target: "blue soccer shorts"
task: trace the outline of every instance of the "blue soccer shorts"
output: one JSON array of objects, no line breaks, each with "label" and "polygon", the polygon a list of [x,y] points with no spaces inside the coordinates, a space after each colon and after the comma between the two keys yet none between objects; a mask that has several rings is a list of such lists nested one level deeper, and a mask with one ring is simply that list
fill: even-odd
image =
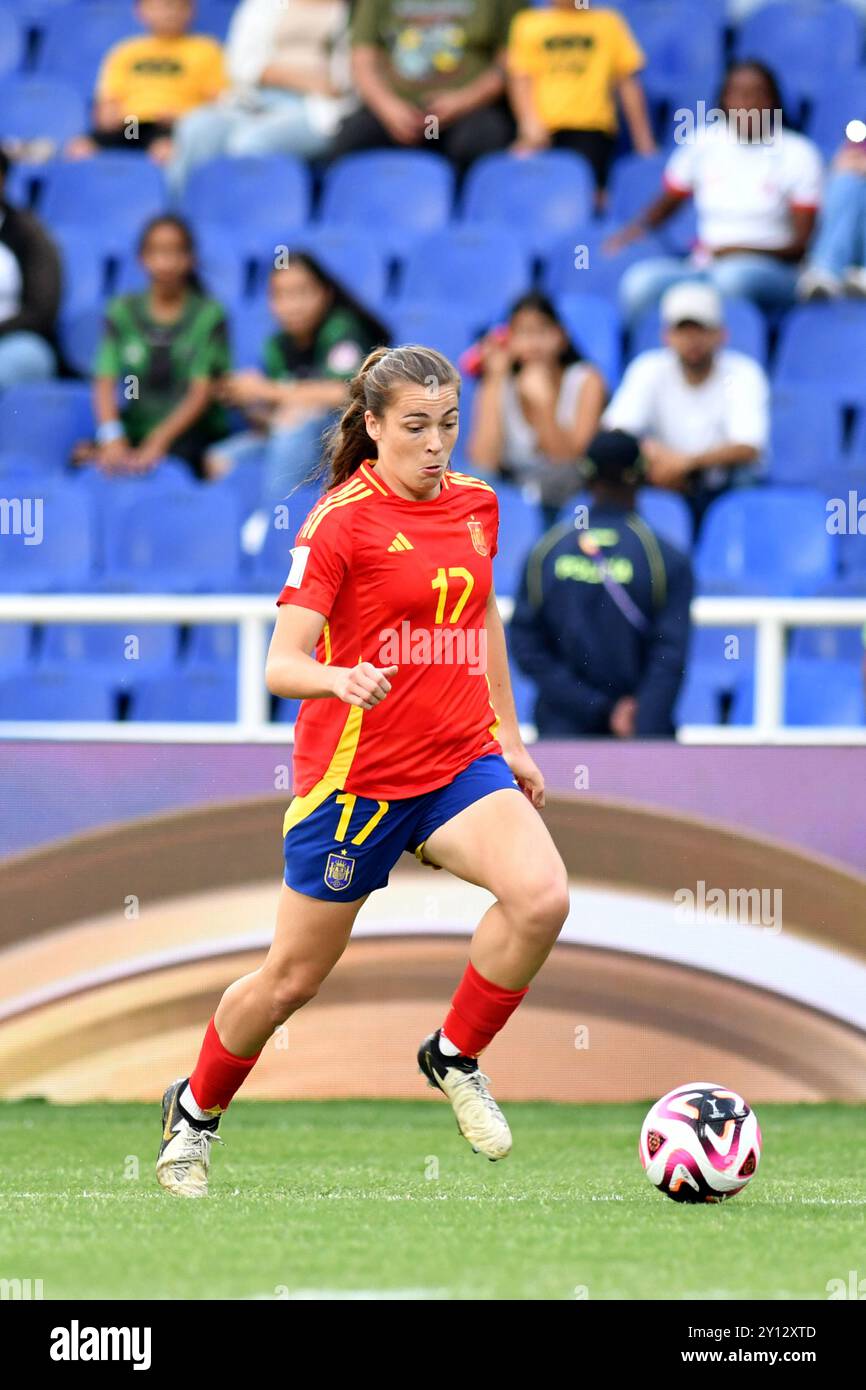
[{"label": "blue soccer shorts", "polygon": [[285,883],[298,892],[326,901],[355,900],[387,885],[390,871],[404,851],[414,852],[421,863],[430,863],[423,857],[423,844],[432,832],[462,810],[493,791],[520,787],[502,755],[494,753],[480,756],[445,786],[411,797],[385,801],[358,796],[319,784],[304,796],[294,797],[284,816]]}]

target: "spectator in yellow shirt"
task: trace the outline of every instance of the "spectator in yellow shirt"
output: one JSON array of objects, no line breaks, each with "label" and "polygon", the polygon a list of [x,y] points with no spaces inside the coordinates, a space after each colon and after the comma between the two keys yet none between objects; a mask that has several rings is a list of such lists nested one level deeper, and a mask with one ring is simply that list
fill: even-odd
[{"label": "spectator in yellow shirt", "polygon": [[624,17],[611,9],[575,8],[575,0],[553,0],[552,7],[525,9],[515,15],[510,29],[508,51],[509,95],[519,129],[514,152],[529,152],[552,147],[571,149],[585,157],[592,167],[599,192],[605,187],[618,129],[617,106],[618,97],[635,150],[648,155],[656,149],[639,74],[646,59]]},{"label": "spectator in yellow shirt", "polygon": [[189,33],[194,11],[194,0],[138,0],[136,7],[139,20],[149,33],[117,43],[107,54],[99,73],[94,105],[94,126],[90,135],[77,138],[67,147],[67,155],[88,156],[100,148],[147,150],[155,161],[163,163],[171,156],[174,121],[199,106],[214,101],[227,85],[221,45],[213,37]]}]

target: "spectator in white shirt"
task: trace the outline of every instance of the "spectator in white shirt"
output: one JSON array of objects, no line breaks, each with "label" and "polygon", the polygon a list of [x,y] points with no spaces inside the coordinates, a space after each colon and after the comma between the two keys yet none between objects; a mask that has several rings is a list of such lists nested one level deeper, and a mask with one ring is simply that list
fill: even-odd
[{"label": "spectator in white shirt", "polygon": [[686,281],[667,290],[660,304],[666,347],[642,353],[630,364],[602,419],[604,429],[626,431],[639,437],[650,484],[681,492],[690,504],[697,528],[709,503],[730,486],[752,482],[760,472],[769,430],[769,385],[762,367],[747,355],[725,348],[723,304],[717,290],[709,283]]},{"label": "spectator in white shirt", "polygon": [[232,18],[226,42],[226,63],[232,87],[217,103],[198,108],[175,126],[175,156],[168,170],[174,192],[181,191],[191,169],[220,155],[241,156],[291,154],[310,159],[326,153],[342,118],[357,106],[357,98],[351,93],[348,36],[348,8],[344,0],[241,0]]},{"label": "spectator in white shirt", "polygon": [[794,301],[798,269],[813,231],[821,193],[822,169],[820,152],[810,140],[784,127],[781,118],[781,99],[774,74],[758,62],[735,63],[728,71],[718,103],[727,118],[703,122],[672,154],[666,166],[662,194],[606,243],[609,250],[620,249],[664,223],[690,195],[695,199],[699,241],[688,263],[673,257],[653,258],[633,264],[623,275],[619,291],[625,316],[632,322],[688,271],[704,271],[724,295],[749,298],[764,309],[786,308]]}]

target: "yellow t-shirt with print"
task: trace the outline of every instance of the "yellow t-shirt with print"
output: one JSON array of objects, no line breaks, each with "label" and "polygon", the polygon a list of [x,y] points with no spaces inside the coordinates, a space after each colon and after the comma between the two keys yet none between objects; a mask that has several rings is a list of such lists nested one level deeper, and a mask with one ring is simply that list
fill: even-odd
[{"label": "yellow t-shirt with print", "polygon": [[120,42],[109,51],[101,68],[97,84],[98,99],[117,101],[123,106],[123,116],[134,116],[143,121],[177,118],[196,107],[215,100],[227,84],[222,48],[216,39],[204,35],[184,35],[173,38],[146,36]]},{"label": "yellow t-shirt with print", "polygon": [[510,72],[531,78],[534,103],[539,118],[548,129],[596,130],[614,135],[618,129],[614,86],[643,67],[646,59],[623,16],[611,10],[568,10],[553,8],[523,10],[514,17],[509,34],[508,63]]}]

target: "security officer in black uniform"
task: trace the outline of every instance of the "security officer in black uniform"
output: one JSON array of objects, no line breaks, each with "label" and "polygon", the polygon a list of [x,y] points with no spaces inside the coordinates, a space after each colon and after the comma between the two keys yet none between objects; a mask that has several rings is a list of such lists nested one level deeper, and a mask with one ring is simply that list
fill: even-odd
[{"label": "security officer in black uniform", "polygon": [[684,672],[693,581],[690,559],[654,533],[635,511],[636,490],[644,475],[639,445],[635,436],[617,430],[598,433],[587,450],[588,505],[575,507],[574,516],[554,525],[535,546],[527,561],[508,634],[512,657],[538,688],[535,721],[540,737],[616,736],[669,737],[674,733],[672,712]]}]

